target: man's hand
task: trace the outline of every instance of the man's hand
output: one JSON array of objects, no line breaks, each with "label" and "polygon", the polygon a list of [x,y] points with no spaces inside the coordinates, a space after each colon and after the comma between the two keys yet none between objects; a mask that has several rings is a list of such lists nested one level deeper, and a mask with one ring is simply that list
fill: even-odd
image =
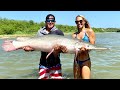
[{"label": "man's hand", "polygon": [[23,47],[23,50],[27,51],[25,52],[34,51],[34,49],[29,46],[25,46],[27,47]]},{"label": "man's hand", "polygon": [[67,53],[67,48],[65,46],[59,45],[55,45],[54,48],[54,52],[59,53],[63,52],[61,53]]}]

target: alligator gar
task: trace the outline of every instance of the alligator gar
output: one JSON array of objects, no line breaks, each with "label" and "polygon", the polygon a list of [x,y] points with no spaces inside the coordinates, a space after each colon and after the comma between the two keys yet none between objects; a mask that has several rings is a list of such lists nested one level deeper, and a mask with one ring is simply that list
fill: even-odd
[{"label": "alligator gar", "polygon": [[77,40],[79,39],[68,38],[64,36],[58,35],[44,35],[40,37],[25,38],[27,39],[24,38],[20,40],[21,39],[16,40],[18,39],[14,40],[5,40],[2,45],[3,50],[7,52],[8,52],[21,49],[26,46],[30,46],[31,47],[35,50],[47,52],[51,52],[57,44],[59,46],[64,46],[66,49],[65,53],[68,53],[73,54],[77,51],[75,50],[80,50],[80,48],[84,46],[86,49],[91,50],[104,50],[109,48],[100,47],[96,47],[96,46],[89,43],[87,43]]}]

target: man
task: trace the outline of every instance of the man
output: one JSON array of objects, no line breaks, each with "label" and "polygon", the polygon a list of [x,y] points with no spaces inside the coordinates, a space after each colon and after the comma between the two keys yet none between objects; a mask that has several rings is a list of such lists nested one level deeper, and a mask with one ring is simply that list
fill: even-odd
[{"label": "man", "polygon": [[[48,78],[55,79],[62,79],[61,63],[60,60],[60,54],[59,52],[57,56],[54,55],[54,53],[50,54],[50,55],[46,60],[46,56],[49,54],[46,52],[41,52],[41,54],[39,66],[39,78],[37,79],[50,79]],[[38,37],[41,36],[50,34],[63,35],[64,35],[62,31],[57,29],[55,26],[55,21],[56,23],[55,18],[55,16],[51,14],[48,14],[46,17],[45,26],[43,27],[39,30],[38,31],[37,35]],[[23,49],[26,51],[31,51],[34,50],[30,47],[24,47]]]}]

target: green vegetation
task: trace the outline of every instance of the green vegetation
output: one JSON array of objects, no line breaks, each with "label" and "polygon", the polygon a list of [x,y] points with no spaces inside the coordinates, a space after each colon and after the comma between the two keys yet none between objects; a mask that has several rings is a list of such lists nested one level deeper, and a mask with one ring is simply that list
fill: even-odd
[{"label": "green vegetation", "polygon": [[[21,35],[25,35],[23,34],[29,35],[27,34],[31,35],[36,34],[38,30],[39,29],[44,26],[45,23],[43,22],[37,23],[32,20],[28,21],[22,20],[12,20],[4,18],[0,18],[0,35],[18,35],[16,34]],[[77,31],[76,26],[61,25],[60,24],[58,25],[57,23],[56,27],[63,31],[65,33],[72,33]],[[93,28],[95,27],[91,28],[96,32],[120,32],[120,29],[116,28]]]}]

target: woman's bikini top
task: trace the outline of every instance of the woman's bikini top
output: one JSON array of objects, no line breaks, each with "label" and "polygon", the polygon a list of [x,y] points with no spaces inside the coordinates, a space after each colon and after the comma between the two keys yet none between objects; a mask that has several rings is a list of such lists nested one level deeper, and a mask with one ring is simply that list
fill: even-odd
[{"label": "woman's bikini top", "polygon": [[[82,39],[84,42],[90,42],[89,38],[86,33],[85,31],[84,36]],[[76,37],[77,39],[77,34],[79,33],[75,33],[76,35],[75,39]]]}]

